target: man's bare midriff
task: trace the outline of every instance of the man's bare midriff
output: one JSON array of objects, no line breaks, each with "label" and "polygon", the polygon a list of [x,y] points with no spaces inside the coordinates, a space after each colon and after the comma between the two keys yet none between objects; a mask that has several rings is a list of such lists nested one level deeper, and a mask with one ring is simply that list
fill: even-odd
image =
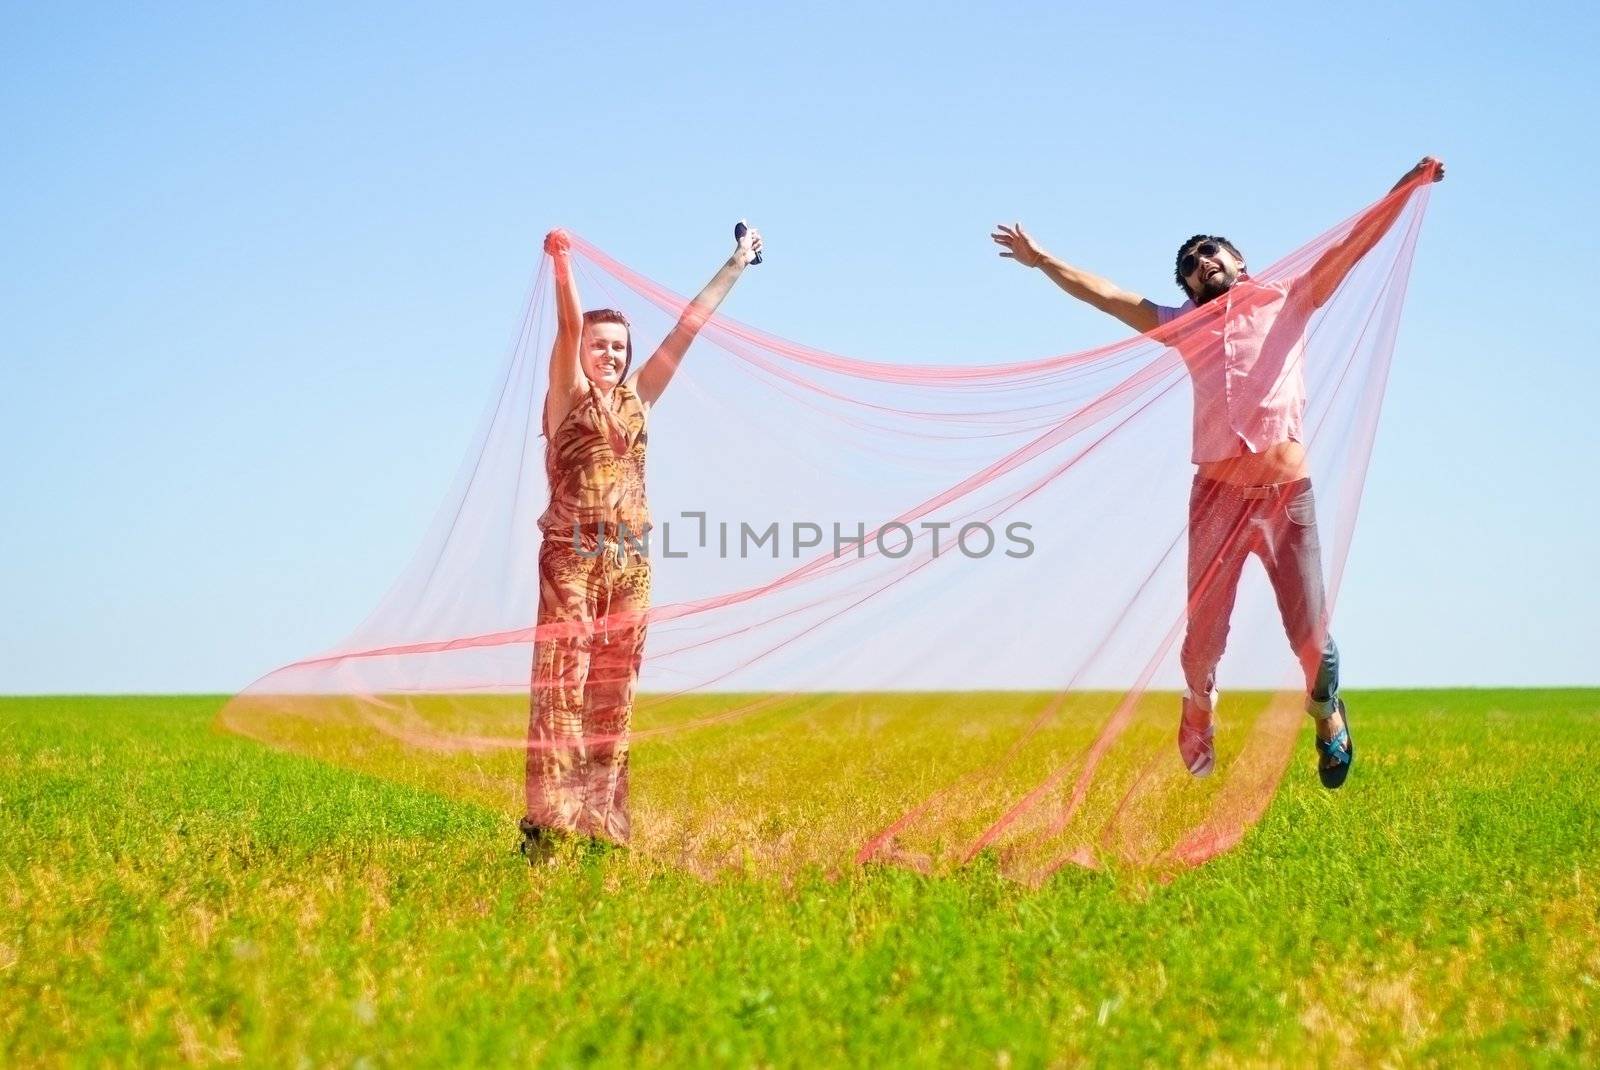
[{"label": "man's bare midriff", "polygon": [[1198,473],[1200,477],[1234,485],[1261,486],[1295,481],[1308,475],[1305,450],[1300,443],[1289,440],[1274,445],[1259,453],[1241,452],[1238,456],[1216,461],[1199,462]]}]

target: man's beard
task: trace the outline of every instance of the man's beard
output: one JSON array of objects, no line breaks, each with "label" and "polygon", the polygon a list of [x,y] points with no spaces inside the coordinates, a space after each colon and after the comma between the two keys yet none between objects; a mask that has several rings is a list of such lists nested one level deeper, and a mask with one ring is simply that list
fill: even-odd
[{"label": "man's beard", "polygon": [[1202,280],[1197,287],[1195,301],[1197,305],[1205,303],[1227,292],[1236,280],[1231,278],[1224,272],[1219,275]]}]

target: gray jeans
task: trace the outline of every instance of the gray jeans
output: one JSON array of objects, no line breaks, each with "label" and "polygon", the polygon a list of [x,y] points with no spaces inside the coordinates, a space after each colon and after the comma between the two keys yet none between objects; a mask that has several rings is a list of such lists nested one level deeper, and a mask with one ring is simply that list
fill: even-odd
[{"label": "gray jeans", "polygon": [[1180,656],[1189,692],[1204,699],[1215,687],[1215,670],[1224,652],[1241,573],[1247,557],[1254,552],[1262,561],[1275,594],[1289,642],[1305,673],[1308,713],[1320,719],[1329,716],[1336,706],[1339,666],[1337,647],[1329,634],[1313,493],[1309,478],[1268,487],[1242,487],[1196,477],[1190,499],[1188,549],[1188,625]]}]

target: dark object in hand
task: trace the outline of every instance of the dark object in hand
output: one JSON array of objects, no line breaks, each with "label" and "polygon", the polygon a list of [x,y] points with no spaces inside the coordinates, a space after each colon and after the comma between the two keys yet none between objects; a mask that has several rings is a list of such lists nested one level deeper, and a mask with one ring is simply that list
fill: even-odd
[{"label": "dark object in hand", "polygon": [[[745,223],[741,221],[735,225],[734,234],[736,241],[741,240],[747,232],[747,227]],[[762,263],[762,256],[758,251],[751,261],[752,265],[758,265]]]}]

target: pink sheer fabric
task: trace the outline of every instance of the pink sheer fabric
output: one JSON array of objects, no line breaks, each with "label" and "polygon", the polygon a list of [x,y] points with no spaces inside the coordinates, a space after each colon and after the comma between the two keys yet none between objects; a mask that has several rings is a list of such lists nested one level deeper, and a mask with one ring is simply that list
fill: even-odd
[{"label": "pink sheer fabric", "polygon": [[[1186,599],[1184,566],[1194,412],[1185,341],[1217,330],[1226,308],[1214,301],[1152,332],[1088,350],[998,364],[877,363],[785,340],[721,314],[708,321],[649,421],[651,602],[584,621],[536,625],[541,537],[537,522],[548,501],[540,423],[553,316],[541,271],[481,427],[417,555],[373,611],[340,645],[267,673],[223,708],[221,724],[253,739],[520,814],[527,752],[535,641],[645,623],[649,629],[630,744],[682,748],[704,732],[758,731],[773,745],[740,760],[777,771],[815,747],[837,745],[815,730],[846,700],[860,713],[853,747],[876,787],[841,769],[839,783],[814,786],[819,798],[870,794],[872,802],[823,833],[793,815],[753,834],[778,862],[904,861],[923,867],[957,864],[994,848],[1017,875],[1037,880],[1067,863],[1196,864],[1234,845],[1271,801],[1304,723],[1299,672],[1258,569],[1247,571],[1223,669],[1225,690],[1255,689],[1256,697],[1224,714],[1217,777],[1202,785],[1185,779],[1174,744]],[[1429,186],[1417,180],[1379,203],[1400,209],[1393,225],[1304,323],[1294,351],[1305,388],[1300,434],[1310,454],[1330,606],[1342,583]],[[874,767],[872,709],[923,700],[979,723],[1014,691],[1033,695],[1000,744],[969,751],[955,732],[924,770]],[[572,243],[585,304],[627,311],[641,357],[668,332],[686,300],[577,237]],[[635,848],[693,861],[686,828],[744,821],[739,780],[761,769],[702,768],[704,806],[661,794],[634,818]],[[1263,286],[1290,285],[1350,235],[1369,207],[1253,275]],[[649,769],[635,772],[635,791],[650,792]],[[761,285],[759,267],[740,286]]]}]

